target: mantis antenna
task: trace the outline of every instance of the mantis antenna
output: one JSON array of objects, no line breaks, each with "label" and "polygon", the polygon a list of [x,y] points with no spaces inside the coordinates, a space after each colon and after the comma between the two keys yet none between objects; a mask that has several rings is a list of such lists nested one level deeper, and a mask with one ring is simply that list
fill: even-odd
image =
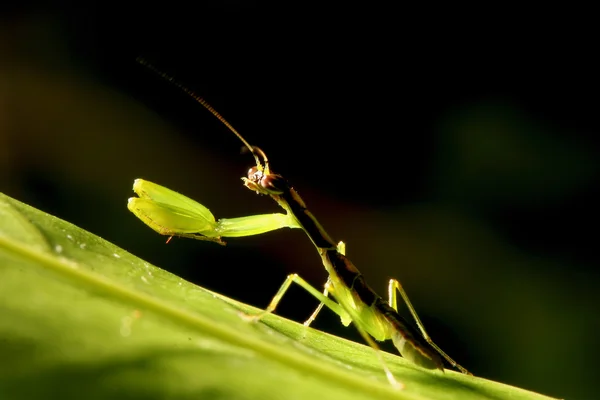
[{"label": "mantis antenna", "polygon": [[247,149],[251,152],[255,159],[257,165],[257,169],[261,172],[269,173],[269,163],[266,154],[260,149],[254,146],[250,145],[240,133],[223,117],[203,98],[168,74],[160,70],[143,58],[139,57],[135,60],[140,64],[176,86],[195,100],[211,113],[233,133],[239,138]]}]

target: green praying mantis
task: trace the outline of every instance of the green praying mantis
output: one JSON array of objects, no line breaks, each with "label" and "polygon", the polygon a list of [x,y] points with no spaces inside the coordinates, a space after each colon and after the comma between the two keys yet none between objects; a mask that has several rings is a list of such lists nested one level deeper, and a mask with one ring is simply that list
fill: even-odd
[{"label": "green praying mantis", "polygon": [[[472,375],[452,359],[432,341],[399,281],[391,279],[388,286],[388,302],[369,287],[361,273],[345,255],[345,246],[343,242],[335,243],[311,212],[294,188],[280,175],[272,172],[267,156],[260,148],[251,145],[215,110],[199,96],[142,60],[137,60],[183,90],[207,109],[238,137],[255,158],[255,164],[242,179],[245,186],[256,193],[269,196],[282,207],[285,213],[262,214],[236,218],[215,219],[210,210],[192,199],[157,184],[140,179],[135,180],[133,190],[139,196],[128,199],[128,209],[155,231],[170,238],[176,236],[224,244],[221,238],[251,236],[287,227],[302,229],[314,245],[329,276],[321,292],[296,274],[289,275],[265,310],[256,315],[246,316],[248,320],[255,322],[274,311],[293,282],[299,285],[321,302],[304,325],[308,327],[324,306],[336,313],[345,327],[352,323],[364,339],[374,350],[389,382],[395,387],[402,388],[403,384],[396,380],[382,357],[377,341],[392,340],[401,355],[415,364],[427,369],[444,370],[442,358],[464,374]],[[397,292],[401,297],[416,322],[417,330],[398,313]]]}]

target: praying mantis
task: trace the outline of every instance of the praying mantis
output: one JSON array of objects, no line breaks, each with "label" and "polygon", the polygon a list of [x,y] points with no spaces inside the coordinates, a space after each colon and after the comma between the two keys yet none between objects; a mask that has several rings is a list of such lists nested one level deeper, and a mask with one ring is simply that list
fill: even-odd
[{"label": "praying mantis", "polygon": [[[427,369],[444,370],[442,358],[463,374],[472,374],[458,364],[431,340],[399,280],[391,279],[388,285],[388,300],[386,301],[368,286],[361,273],[345,254],[345,246],[343,242],[336,243],[309,210],[297,191],[280,175],[273,172],[266,153],[258,147],[252,145],[204,100],[182,85],[142,60],[137,61],[151,69],[186,92],[222,122],[231,132],[235,134],[254,157],[255,164],[242,179],[245,187],[259,194],[271,197],[285,212],[216,220],[207,207],[183,195],[157,184],[140,179],[135,180],[133,190],[139,196],[128,199],[128,209],[157,233],[171,237],[176,236],[224,244],[221,238],[251,236],[287,227],[303,230],[315,247],[328,274],[323,291],[317,289],[297,274],[289,274],[265,310],[255,315],[244,316],[247,320],[255,322],[274,311],[292,283],[297,284],[319,300],[320,304],[304,324],[308,328],[324,306],[339,316],[343,325],[347,326],[352,322],[367,343],[373,348],[390,384],[397,388],[402,388],[403,384],[396,380],[384,360],[377,342],[391,340],[401,355],[413,363]],[[417,330],[398,313],[398,292],[416,322]]]}]

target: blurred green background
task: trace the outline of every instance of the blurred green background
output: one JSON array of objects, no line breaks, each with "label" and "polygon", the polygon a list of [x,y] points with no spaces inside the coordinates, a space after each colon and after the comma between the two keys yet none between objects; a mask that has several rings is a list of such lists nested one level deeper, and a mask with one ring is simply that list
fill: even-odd
[{"label": "blurred green background", "polygon": [[[241,143],[213,117],[183,93],[134,62],[140,54],[204,97],[244,135],[269,154],[273,168],[291,181],[332,236],[347,243],[347,253],[375,289],[385,296],[388,278],[400,278],[433,339],[456,360],[477,375],[565,399],[596,398],[599,281],[596,233],[598,222],[598,74],[576,49],[566,55],[551,37],[510,40],[501,32],[472,30],[464,37],[450,35],[454,26],[443,27],[380,10],[327,10],[231,1],[163,4],[61,3],[61,7],[30,3],[4,8],[0,23],[0,191],[88,230],[161,267],[205,287],[259,307],[265,306],[289,272],[296,272],[318,287],[327,279],[313,246],[300,231],[282,231],[255,237],[228,240],[228,246],[177,239],[168,244],[126,210],[134,178],[145,178],[185,194],[208,206],[218,218],[278,211],[274,203],[243,188],[239,179],[252,164],[252,157],[240,154]],[[291,290],[278,313],[301,322],[310,315],[317,303],[299,289]],[[361,341],[353,329],[343,328],[333,313],[323,312],[314,327]]]}]

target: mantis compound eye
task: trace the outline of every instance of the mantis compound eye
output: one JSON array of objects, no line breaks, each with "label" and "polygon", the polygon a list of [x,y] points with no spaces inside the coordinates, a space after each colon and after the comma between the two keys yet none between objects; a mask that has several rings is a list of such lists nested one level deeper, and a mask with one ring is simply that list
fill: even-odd
[{"label": "mantis compound eye", "polygon": [[271,195],[272,194],[277,195],[282,193],[288,189],[288,183],[284,178],[277,174],[268,174],[260,170],[256,166],[249,169],[247,175],[247,179],[254,184],[252,190],[257,190],[262,193]]},{"label": "mantis compound eye", "polygon": [[259,183],[263,177],[263,172],[259,170],[255,165],[254,167],[250,168],[247,173],[247,178],[251,181],[255,183]]}]

